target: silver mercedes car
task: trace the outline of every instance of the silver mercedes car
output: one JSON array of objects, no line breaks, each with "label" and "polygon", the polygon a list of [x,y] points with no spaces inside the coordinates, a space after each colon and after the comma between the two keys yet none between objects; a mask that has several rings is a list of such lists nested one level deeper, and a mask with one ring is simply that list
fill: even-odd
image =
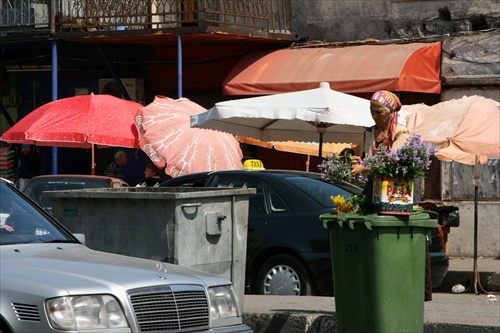
[{"label": "silver mercedes car", "polygon": [[193,332],[227,333],[234,332],[253,332],[250,328],[242,323],[242,316],[230,282],[226,279],[215,275],[171,264],[95,251],[88,248],[79,241],[84,235],[73,235],[49,215],[19,192],[12,182],[0,178],[0,329],[0,333],[29,332]]}]

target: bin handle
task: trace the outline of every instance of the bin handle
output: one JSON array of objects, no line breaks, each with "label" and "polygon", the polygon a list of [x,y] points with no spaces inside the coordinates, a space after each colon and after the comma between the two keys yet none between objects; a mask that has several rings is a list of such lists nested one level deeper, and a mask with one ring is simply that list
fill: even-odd
[{"label": "bin handle", "polygon": [[181,204],[180,207],[183,212],[186,216],[186,217],[190,219],[194,219],[198,211],[198,207],[202,206],[201,205],[201,203],[187,203],[185,204]]},{"label": "bin handle", "polygon": [[365,219],[353,219],[355,218],[349,219],[344,216],[339,216],[337,223],[338,223],[341,228],[343,228],[345,222],[346,223],[347,222],[350,229],[354,230],[354,227],[355,223],[363,221],[363,223],[368,230],[372,230],[372,226],[370,221],[366,221]]},{"label": "bin handle", "polygon": [[181,207],[183,208],[198,207],[199,207],[203,204],[199,203],[189,203],[185,204],[182,204]]}]

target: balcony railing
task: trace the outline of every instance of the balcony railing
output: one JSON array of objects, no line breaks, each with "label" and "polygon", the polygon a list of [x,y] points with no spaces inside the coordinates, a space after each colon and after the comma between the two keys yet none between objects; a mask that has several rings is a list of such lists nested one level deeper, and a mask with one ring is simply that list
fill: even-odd
[{"label": "balcony railing", "polygon": [[21,28],[30,28],[49,27],[49,6],[50,0],[26,0],[22,1],[16,0],[1,1],[0,12],[0,31],[5,30],[5,28],[10,28],[10,30],[17,30]]},{"label": "balcony railing", "polygon": [[[0,32],[22,28],[49,28],[53,21],[56,32],[130,30],[176,28],[194,26],[214,26],[244,30],[259,31],[271,33],[290,34],[291,11],[290,0],[112,0],[2,0],[0,10]],[[50,6],[54,3],[56,7],[53,15]]]}]

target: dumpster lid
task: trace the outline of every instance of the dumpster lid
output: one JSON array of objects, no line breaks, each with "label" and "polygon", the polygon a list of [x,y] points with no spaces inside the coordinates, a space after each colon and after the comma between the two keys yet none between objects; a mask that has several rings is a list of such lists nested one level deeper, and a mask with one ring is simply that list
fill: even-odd
[{"label": "dumpster lid", "polygon": [[142,199],[184,199],[208,197],[237,196],[249,196],[256,193],[256,188],[210,188],[164,187],[128,187],[124,188],[110,188],[88,189],[53,191],[44,191],[43,194],[53,197],[76,198],[119,198]]}]

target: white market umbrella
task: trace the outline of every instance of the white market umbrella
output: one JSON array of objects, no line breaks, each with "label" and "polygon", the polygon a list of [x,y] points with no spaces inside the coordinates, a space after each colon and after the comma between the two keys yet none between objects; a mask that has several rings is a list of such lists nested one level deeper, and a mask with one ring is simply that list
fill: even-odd
[{"label": "white market umbrella", "polygon": [[332,90],[327,82],[322,82],[319,88],[287,93],[220,102],[210,109],[199,114],[191,115],[191,127],[197,127],[213,129],[263,141],[291,141],[318,142],[318,132],[319,134],[319,150],[318,155],[321,159],[323,142],[346,142],[361,143],[365,128],[375,125],[369,110],[370,104],[369,100]]}]

